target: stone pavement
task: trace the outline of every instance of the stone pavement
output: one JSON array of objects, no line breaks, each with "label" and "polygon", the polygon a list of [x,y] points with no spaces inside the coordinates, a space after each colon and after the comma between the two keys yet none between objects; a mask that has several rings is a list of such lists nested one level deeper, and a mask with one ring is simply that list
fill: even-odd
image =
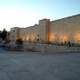
[{"label": "stone pavement", "polygon": [[51,55],[47,54],[41,54],[38,52],[11,52],[5,51],[1,49],[0,50],[0,80],[80,80],[80,55],[79,53],[75,53],[61,54],[53,54],[55,55],[49,54]]}]

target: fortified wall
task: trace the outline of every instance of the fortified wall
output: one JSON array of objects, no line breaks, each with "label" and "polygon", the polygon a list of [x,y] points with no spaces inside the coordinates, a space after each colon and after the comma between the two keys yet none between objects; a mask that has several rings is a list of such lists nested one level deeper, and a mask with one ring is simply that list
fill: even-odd
[{"label": "fortified wall", "polygon": [[68,17],[53,21],[51,21],[48,19],[44,19],[39,21],[39,24],[36,24],[36,25],[24,28],[21,28],[17,27],[11,28],[10,35],[10,40],[15,42],[17,39],[22,39],[23,41],[34,42],[39,42],[44,43],[49,42],[53,43],[62,42],[66,42],[68,41],[76,43],[80,43],[80,14],[77,15]]}]

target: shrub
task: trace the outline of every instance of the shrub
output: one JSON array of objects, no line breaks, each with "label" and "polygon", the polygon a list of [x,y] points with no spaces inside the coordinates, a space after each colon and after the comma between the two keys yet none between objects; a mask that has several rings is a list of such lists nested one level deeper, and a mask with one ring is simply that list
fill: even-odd
[{"label": "shrub", "polygon": [[16,42],[17,45],[23,45],[23,43],[22,39],[17,39]]}]

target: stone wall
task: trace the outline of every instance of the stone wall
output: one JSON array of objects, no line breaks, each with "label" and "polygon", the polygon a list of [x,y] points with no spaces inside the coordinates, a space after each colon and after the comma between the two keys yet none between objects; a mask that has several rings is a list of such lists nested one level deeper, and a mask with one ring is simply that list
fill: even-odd
[{"label": "stone wall", "polygon": [[54,40],[52,40],[52,41],[56,40],[55,41],[59,40],[57,41],[67,41],[76,42],[80,42],[80,15],[76,15],[78,16],[74,16],[66,18],[60,19],[61,20],[52,21],[50,27],[51,30],[50,31],[53,36],[57,36],[54,38]]},{"label": "stone wall", "polygon": [[44,20],[40,20],[39,23],[38,31],[39,39],[40,42],[48,42],[48,36],[49,28],[50,20],[48,19],[42,19]]},{"label": "stone wall", "polygon": [[49,22],[51,21],[48,19],[46,19],[40,20],[38,25],[36,25],[24,28],[19,28],[15,27],[17,28],[12,28],[10,34],[11,36],[10,37],[11,41],[16,41],[17,38],[21,38],[23,41],[38,42],[44,43],[49,42],[53,42],[51,43],[58,42],[63,42],[67,41],[66,42],[68,41],[78,43],[80,43],[80,14],[78,15],[77,15],[61,19]]}]

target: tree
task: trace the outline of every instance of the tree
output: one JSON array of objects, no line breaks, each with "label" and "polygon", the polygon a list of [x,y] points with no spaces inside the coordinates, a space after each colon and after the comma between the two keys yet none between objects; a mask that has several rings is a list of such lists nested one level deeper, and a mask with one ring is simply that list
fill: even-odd
[{"label": "tree", "polygon": [[1,36],[2,40],[6,40],[7,36],[8,31],[7,33],[6,29],[3,29]]},{"label": "tree", "polygon": [[2,32],[0,30],[0,37],[1,39]]}]

